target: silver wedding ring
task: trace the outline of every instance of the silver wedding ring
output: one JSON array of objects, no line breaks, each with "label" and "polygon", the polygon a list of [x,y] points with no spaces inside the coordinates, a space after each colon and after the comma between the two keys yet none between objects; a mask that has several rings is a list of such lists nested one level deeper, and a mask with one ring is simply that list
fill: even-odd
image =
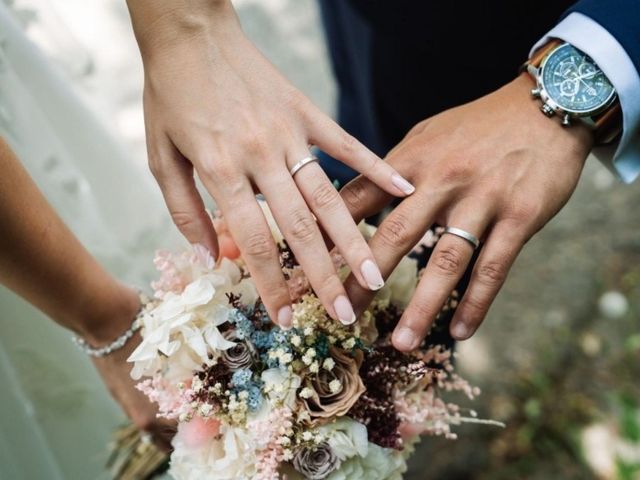
[{"label": "silver wedding ring", "polygon": [[296,163],[290,170],[290,173],[292,177],[301,169],[305,166],[310,163],[317,162],[318,158],[317,157],[313,155],[309,155]]},{"label": "silver wedding ring", "polygon": [[448,233],[459,237],[467,241],[476,249],[480,246],[480,242],[478,238],[472,234],[464,230],[454,227],[445,227],[443,234]]}]

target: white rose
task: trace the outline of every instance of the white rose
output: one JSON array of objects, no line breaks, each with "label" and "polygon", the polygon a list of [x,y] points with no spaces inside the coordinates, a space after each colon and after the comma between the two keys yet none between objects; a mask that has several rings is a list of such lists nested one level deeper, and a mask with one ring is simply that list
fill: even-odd
[{"label": "white rose", "polygon": [[392,449],[384,448],[369,442],[366,456],[355,456],[343,462],[340,468],[328,476],[325,480],[349,480],[356,479],[379,480],[402,480],[402,475],[407,469],[406,462],[401,452]]},{"label": "white rose", "polygon": [[415,291],[418,282],[417,273],[418,273],[417,260],[404,256],[387,280],[384,286],[376,297],[389,299],[387,300],[403,309],[407,307]]},{"label": "white rose", "polygon": [[222,324],[228,321],[228,316],[231,310],[224,295],[224,288],[215,288],[229,286],[228,276],[220,274],[209,274],[199,278],[187,286],[181,294],[167,293],[162,302],[154,309],[143,315],[143,340],[127,360],[136,363],[131,375],[136,379],[143,375],[153,375],[161,369],[167,357],[172,357],[179,354],[183,359],[189,358],[198,365],[207,361],[209,353],[227,349],[236,345],[224,338],[218,328]]},{"label": "white rose", "polygon": [[354,420],[347,418],[342,418],[332,423],[320,427],[319,431],[326,436],[328,444],[333,450],[341,461],[357,455],[363,457],[367,456],[368,446],[368,436],[366,427],[362,424]]}]

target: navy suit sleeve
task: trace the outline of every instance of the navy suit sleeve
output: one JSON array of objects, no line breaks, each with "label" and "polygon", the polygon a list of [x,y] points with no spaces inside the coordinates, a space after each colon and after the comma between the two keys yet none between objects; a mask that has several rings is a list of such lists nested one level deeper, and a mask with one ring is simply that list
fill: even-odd
[{"label": "navy suit sleeve", "polygon": [[636,71],[640,72],[640,0],[581,0],[576,3],[566,12],[563,17],[573,12],[577,12],[589,17],[595,21],[608,31],[618,41],[634,64]]}]

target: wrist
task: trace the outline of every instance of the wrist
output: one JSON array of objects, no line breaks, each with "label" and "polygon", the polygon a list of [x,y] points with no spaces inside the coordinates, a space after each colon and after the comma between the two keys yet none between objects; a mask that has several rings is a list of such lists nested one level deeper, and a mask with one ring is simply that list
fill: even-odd
[{"label": "wrist", "polygon": [[594,130],[582,122],[577,121],[568,126],[563,126],[559,117],[547,117],[540,110],[540,102],[531,96],[531,90],[536,87],[536,82],[527,72],[523,72],[508,85],[513,96],[513,105],[522,110],[527,116],[526,120],[530,128],[541,141],[548,139],[557,141],[561,139],[565,141],[567,147],[575,150],[584,161],[593,147],[595,138]]},{"label": "wrist", "polygon": [[239,23],[230,0],[192,0],[188,1],[172,0],[127,0],[127,4],[130,14],[134,33],[144,61],[156,52],[185,41],[203,37],[222,39],[226,35],[233,34],[240,31]]},{"label": "wrist", "polygon": [[98,347],[110,343],[120,336],[130,327],[140,308],[140,299],[138,294],[135,290],[120,284],[116,284],[111,288],[106,288],[98,292],[96,296],[90,299],[73,313],[69,323],[70,328],[92,346]]}]

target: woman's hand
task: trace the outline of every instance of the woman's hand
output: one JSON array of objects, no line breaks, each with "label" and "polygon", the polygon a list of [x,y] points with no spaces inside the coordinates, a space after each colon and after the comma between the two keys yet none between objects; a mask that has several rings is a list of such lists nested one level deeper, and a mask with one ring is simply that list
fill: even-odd
[{"label": "woman's hand", "polygon": [[[459,228],[484,241],[467,290],[452,320],[451,333],[458,340],[469,338],[482,322],[523,245],[559,211],[573,192],[592,144],[592,135],[588,128],[578,122],[569,128],[563,128],[557,118],[549,119],[540,113],[538,102],[532,99],[529,92],[534,85],[530,77],[524,74],[499,90],[468,104],[449,110],[416,125],[406,137],[387,157],[388,162],[406,175],[417,187],[416,193],[401,203],[380,225],[370,244],[384,275],[390,274],[400,260],[422,237],[433,224]],[[398,349],[406,351],[416,348],[428,332],[434,319],[468,267],[475,249],[467,240],[448,233],[439,240],[422,276],[415,294],[394,332],[393,342]],[[341,191],[355,218],[364,218],[381,209],[391,198],[366,179],[358,177]],[[370,295],[351,278],[345,284],[358,311],[369,303]]]},{"label": "woman's hand", "polygon": [[[154,443],[164,451],[171,450],[171,441],[176,431],[176,423],[169,420],[157,417],[157,407],[141,392],[136,387],[136,382],[131,378],[130,373],[133,365],[126,360],[139,344],[141,340],[139,333],[135,333],[122,347],[103,357],[92,357],[92,361],[109,392],[125,413],[139,429],[149,434]],[[73,329],[92,346],[97,347],[108,345],[129,329],[140,308],[140,299],[138,293],[134,290],[106,277],[113,288],[100,292],[93,297],[90,305],[74,315],[71,324]]]},{"label": "woman's hand", "polygon": [[339,195],[317,163],[308,164],[293,177],[289,172],[292,166],[309,155],[309,145],[315,145],[363,174],[387,193],[397,196],[408,196],[414,189],[409,183],[321,112],[277,71],[243,35],[230,1],[129,0],[129,6],[145,69],[144,107],[150,168],[159,184],[175,224],[190,242],[203,244],[217,255],[216,234],[194,182],[194,170],[225,216],[231,233],[246,262],[270,316],[285,328],[291,324],[292,311],[288,292],[279,262],[277,249],[255,196],[257,190],[264,195],[284,236],[329,314],[347,324],[355,320],[353,308],[337,275],[324,242],[321,228],[342,253],[361,286],[374,291],[383,285],[382,277],[371,253]]},{"label": "woman's hand", "polygon": [[[137,333],[122,349],[113,352],[105,357],[93,359],[94,365],[111,394],[134,424],[143,431],[148,433],[155,444],[165,451],[169,451],[171,447],[171,441],[176,431],[176,423],[165,419],[157,417],[157,409],[143,393],[136,389],[135,382],[130,375],[132,364],[127,362],[128,357],[141,341]],[[124,326],[124,330],[129,327]]]}]

